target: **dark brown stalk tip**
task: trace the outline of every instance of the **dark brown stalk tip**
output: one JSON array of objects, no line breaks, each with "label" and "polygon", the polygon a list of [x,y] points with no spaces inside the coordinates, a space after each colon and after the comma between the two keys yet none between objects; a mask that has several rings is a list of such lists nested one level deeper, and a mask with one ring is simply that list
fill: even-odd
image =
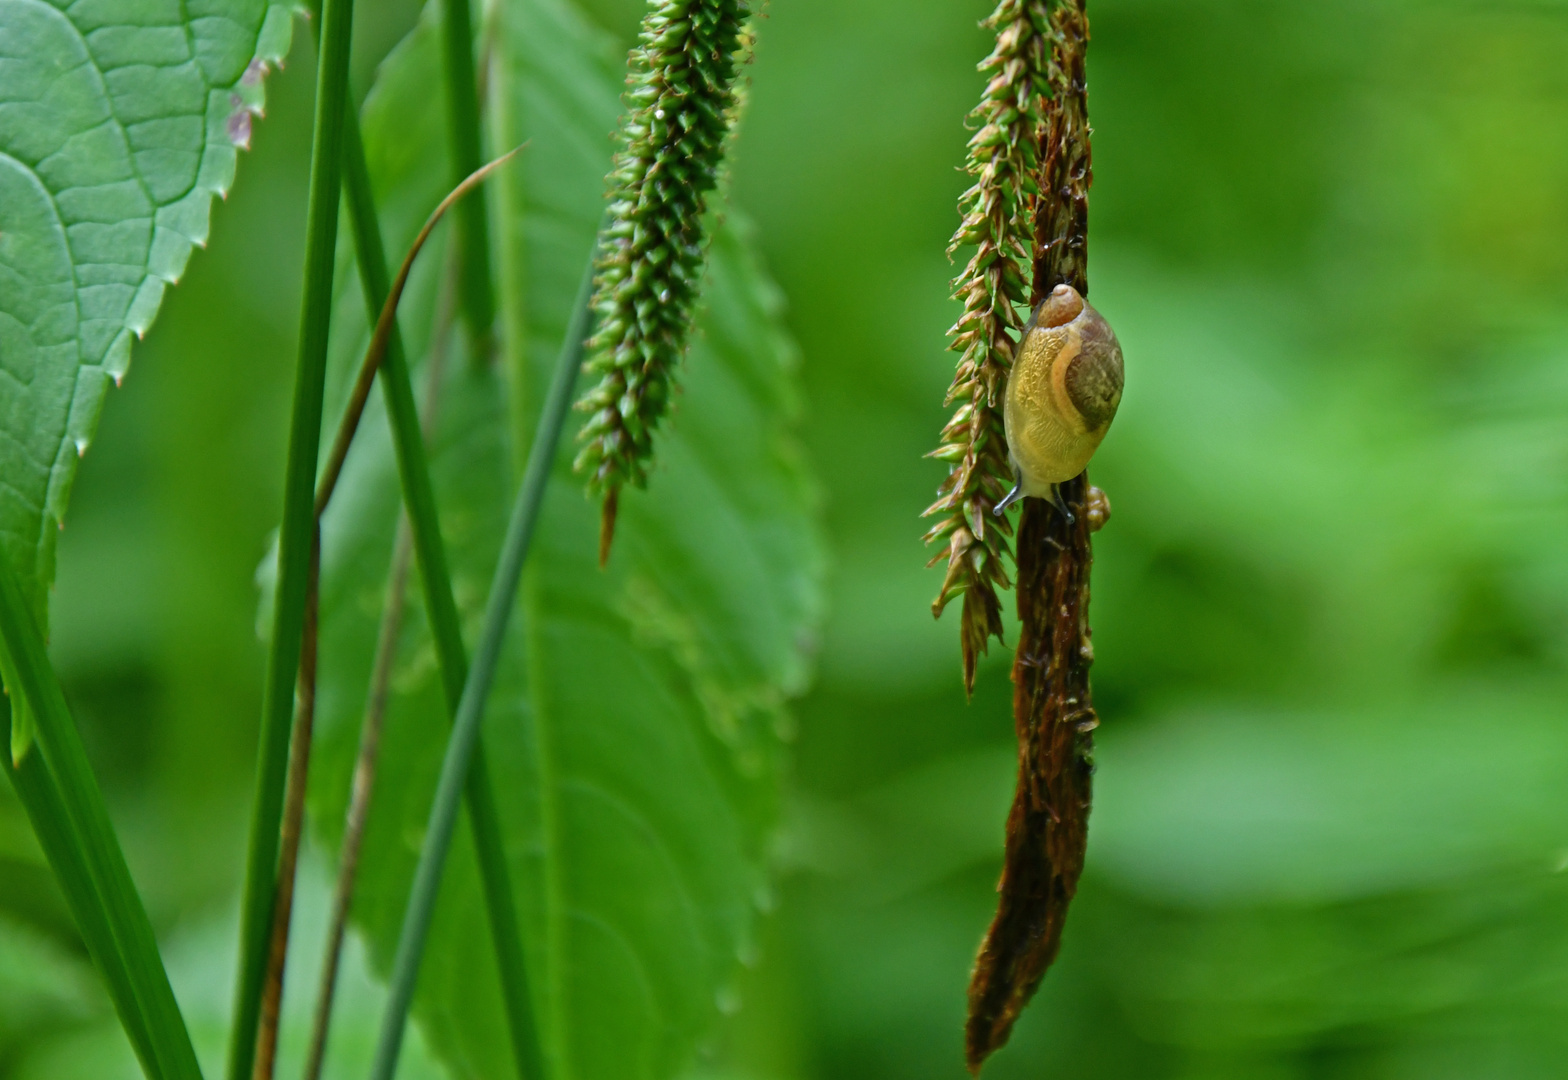
[{"label": "dark brown stalk tip", "polygon": [[606,569],[612,545],[617,521],[619,486],[611,485],[606,490],[602,507],[599,540],[598,561],[600,570]]},{"label": "dark brown stalk tip", "polygon": [[1019,526],[1017,590],[1021,631],[1013,668],[1015,722],[1019,745],[1018,786],[1008,819],[998,910],[977,957],[969,990],[966,1060],[972,1072],[1008,1039],[1014,1023],[1033,995],[1058,952],[1065,919],[1083,866],[1091,797],[1092,733],[1097,723],[1088,678],[1092,655],[1088,617],[1091,552],[1087,479],[1082,475],[1061,485],[1061,494],[1074,514],[1071,522],[1046,500],[1026,499]]}]

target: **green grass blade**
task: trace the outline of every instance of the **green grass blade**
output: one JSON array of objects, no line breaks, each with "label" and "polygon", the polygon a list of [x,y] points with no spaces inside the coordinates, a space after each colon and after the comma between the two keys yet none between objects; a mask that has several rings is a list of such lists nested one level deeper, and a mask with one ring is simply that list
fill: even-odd
[{"label": "green grass blade", "polygon": [[[138,1008],[127,970],[114,945],[113,934],[78,840],[71,829],[62,798],[40,753],[30,752],[17,764],[7,755],[0,755],[0,763],[6,770],[89,953],[106,981],[109,996],[137,1055],[148,1075],[159,1075],[151,1040]],[[0,744],[10,743],[12,723],[12,702],[0,700]]]},{"label": "green grass blade", "polygon": [[278,580],[265,684],[255,800],[253,807],[240,935],[240,960],[228,1066],[229,1080],[250,1080],[262,987],[271,930],[285,776],[314,527],[314,493],[321,427],[343,153],[342,138],[347,105],[348,63],[353,11],[352,0],[326,0],[321,27],[299,347],[279,544]]},{"label": "green grass blade", "polygon": [[[449,713],[455,718],[468,674],[468,660],[462,640],[460,616],[455,602],[425,445],[406,356],[395,323],[380,378],[390,420],[403,494]],[[467,781],[470,826],[473,833],[517,1066],[524,1078],[542,1077],[542,1057],[532,1011],[532,998],[488,766],[481,741],[477,746]],[[374,323],[390,290],[388,266],[357,119],[350,110],[345,133],[345,193],[369,318]],[[480,202],[472,196],[465,203]]]},{"label": "green grass blade", "polygon": [[[473,53],[474,43],[469,0],[442,0],[442,25],[448,121],[454,185],[483,165],[477,80]],[[457,207],[458,245],[461,272],[459,284],[464,314],[474,346],[472,353],[474,363],[486,363],[492,347],[495,301],[490,266],[487,212],[484,197],[475,197]]]},{"label": "green grass blade", "polygon": [[0,559],[0,644],[18,684],[8,689],[28,702],[36,725],[34,750],[8,770],[90,951],[103,972],[117,1010],[148,1075],[163,1080],[200,1080],[201,1075],[192,1045],[161,960],[153,930],[130,875],[100,791],[30,609],[10,564]]},{"label": "green grass blade", "polygon": [[399,939],[387,1003],[371,1075],[373,1080],[392,1080],[458,810],[459,800],[478,742],[480,723],[494,678],[521,575],[582,358],[588,327],[588,301],[592,280],[592,261],[590,257],[514,506],[488,597],[478,652],[464,689],[446,752]]}]

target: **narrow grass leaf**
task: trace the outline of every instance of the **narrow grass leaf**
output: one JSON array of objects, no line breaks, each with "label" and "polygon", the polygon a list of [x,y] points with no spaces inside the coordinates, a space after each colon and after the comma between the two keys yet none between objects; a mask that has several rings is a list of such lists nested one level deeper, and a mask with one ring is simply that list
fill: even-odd
[{"label": "narrow grass leaf", "polygon": [[201,1075],[189,1037],[165,973],[154,934],[126,864],[104,802],[22,588],[10,566],[0,558],[0,647],[18,681],[9,693],[25,697],[35,718],[39,754],[29,754],[12,772],[31,819],[90,948],[98,960],[129,1035],[149,1076],[166,1080],[200,1080]]},{"label": "narrow grass leaf", "polygon": [[[472,16],[469,0],[442,0],[443,60],[442,71],[446,100],[450,167],[454,185],[476,172],[483,161],[482,135],[479,111],[479,90],[475,67]],[[460,273],[459,292],[476,362],[487,359],[491,351],[496,302],[491,272],[488,215],[483,198],[466,201],[458,211],[457,229]]]},{"label": "narrow grass leaf", "polygon": [[[381,384],[396,454],[400,484],[434,638],[448,716],[455,717],[469,668],[439,520],[421,422],[395,313],[388,312],[393,288],[387,281],[386,256],[358,119],[348,116],[345,183],[355,251],[367,309],[377,322],[371,338],[385,337]],[[524,954],[517,925],[516,906],[482,738],[467,777],[470,825],[481,870],[482,887],[516,1067],[527,1077],[539,1076],[540,1053]],[[407,283],[417,249],[412,246],[396,282],[399,295]],[[488,175],[488,167],[474,172],[461,184]],[[433,219],[428,219],[420,235],[427,239]]]},{"label": "narrow grass leaf", "polygon": [[[103,976],[108,993],[133,1048],[149,1077],[160,1075],[150,1036],[138,1007],[126,963],[115,947],[114,937],[80,843],[71,830],[64,802],[40,754],[28,754],[18,761],[5,761],[4,766],[90,955]],[[7,697],[0,705],[3,710],[6,740],[12,739],[14,703]]]},{"label": "narrow grass leaf", "polygon": [[348,62],[353,12],[352,0],[327,0],[322,17],[310,181],[300,336],[279,543],[278,579],[263,696],[263,712],[240,929],[240,959],[228,1067],[229,1080],[250,1080],[272,923],[287,759],[315,525],[314,492],[321,429],[343,154],[342,136],[347,105]]},{"label": "narrow grass leaf", "polygon": [[523,481],[517,495],[488,597],[476,659],[468,677],[445,754],[394,963],[389,1000],[371,1080],[392,1080],[455,825],[459,801],[473,758],[482,719],[494,681],[519,584],[582,359],[587,332],[593,271],[590,257],[536,433]]}]

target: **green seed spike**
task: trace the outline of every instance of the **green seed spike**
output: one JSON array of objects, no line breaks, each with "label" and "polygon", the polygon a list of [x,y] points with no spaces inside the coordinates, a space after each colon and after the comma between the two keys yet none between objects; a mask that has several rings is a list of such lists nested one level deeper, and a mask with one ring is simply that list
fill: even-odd
[{"label": "green seed spike", "polygon": [[719,179],[726,140],[738,110],[736,75],[748,39],[743,24],[750,10],[744,0],[653,0],[630,58],[620,145],[609,176],[609,219],[597,258],[593,310],[597,323],[585,369],[601,379],[576,406],[589,415],[581,430],[575,468],[587,475],[589,493],[602,497],[601,564],[608,557],[620,489],[628,483],[645,487],[653,450],[653,435],[670,404],[700,290],[707,235],[707,198]]},{"label": "green seed spike", "polygon": [[978,658],[1003,630],[997,589],[1006,587],[1011,522],[991,513],[1012,483],[1002,420],[1002,395],[1013,350],[1013,332],[1022,328],[1016,307],[1029,299],[1029,283],[1022,267],[1028,264],[1032,232],[1028,194],[1032,191],[1049,56],[1049,0],[1002,0],[983,25],[996,31],[996,48],[978,67],[989,80],[981,102],[970,115],[976,134],[970,139],[966,169],[975,184],[959,198],[961,219],[948,253],[973,245],[977,250],[952,285],[965,310],[949,333],[960,360],[946,403],[958,407],[941,434],[941,446],[932,456],[951,464],[951,470],[925,515],[939,518],[926,541],[945,543],[928,565],[946,561],[947,571],[932,610],[937,617],[952,599],[963,597],[960,639],[963,681],[972,692]]}]

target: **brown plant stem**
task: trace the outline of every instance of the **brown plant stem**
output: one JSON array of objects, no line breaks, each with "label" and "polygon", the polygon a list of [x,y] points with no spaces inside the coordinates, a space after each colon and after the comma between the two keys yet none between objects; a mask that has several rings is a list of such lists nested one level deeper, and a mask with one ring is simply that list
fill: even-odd
[{"label": "brown plant stem", "polygon": [[[357,871],[375,785],[381,739],[413,558],[412,532],[405,511],[399,517],[389,578],[387,602],[379,629],[370,687],[355,764],[321,970],[304,1080],[319,1080],[324,1064],[342,951],[357,881]],[[456,306],[457,261],[449,257],[443,269],[429,360],[426,368],[422,428],[427,441],[432,437],[438,407],[440,381],[445,370],[446,350]]]},{"label": "brown plant stem", "polygon": [[337,878],[332,899],[329,925],[304,1077],[308,1080],[319,1080],[323,1066],[340,962],[375,781],[381,736],[405,603],[407,583],[412,562],[412,540],[406,519],[400,519],[393,558],[387,605],[378,634],[371,689],[358,747]]},{"label": "brown plant stem", "polygon": [[1071,284],[1084,298],[1088,296],[1087,260],[1088,194],[1092,181],[1090,128],[1088,123],[1085,61],[1090,32],[1084,0],[1059,0],[1050,16],[1053,46],[1047,77],[1053,98],[1047,103],[1039,135],[1040,181],[1032,209],[1034,239],[1031,308],[1041,302],[1057,284]]},{"label": "brown plant stem", "polygon": [[291,740],[280,842],[279,867],[267,961],[260,1008],[256,1050],[252,1074],[253,1080],[273,1080],[289,934],[314,721],[319,631],[319,593],[321,534],[318,516],[314,532],[306,600],[295,716]]},{"label": "brown plant stem", "polygon": [[478,168],[448,193],[431,213],[408,250],[373,329],[370,343],[358,372],[331,449],[321,473],[316,492],[315,511],[318,521],[333,493],[367,403],[371,387],[385,357],[396,325],[396,312],[413,265],[429,237],[446,212],[521,150],[521,145]]},{"label": "brown plant stem", "polygon": [[1089,582],[1092,559],[1090,498],[1084,474],[1059,488],[1075,519],[1071,525],[1047,500],[1026,499],[1018,533],[1018,600],[1021,628],[1013,670],[1015,727],[1019,745],[1018,787],[1009,817],[998,909],[975,964],[970,990],[965,1056],[972,1071],[1007,1040],[1014,1023],[1057,954],[1068,906],[1075,892],[1086,846],[1092,767],[1092,730],[1097,724],[1087,675],[1093,655],[1088,620]]},{"label": "brown plant stem", "polygon": [[[1016,580],[1020,638],[1013,667],[1015,728],[1019,746],[1018,787],[1008,820],[998,910],[979,952],[971,980],[965,1045],[967,1065],[976,1074],[986,1057],[1007,1041],[1014,1023],[1059,952],[1063,926],[1084,862],[1091,797],[1092,731],[1098,725],[1088,680],[1093,653],[1088,615],[1093,533],[1107,519],[1110,507],[1102,492],[1089,486],[1086,472],[1058,486],[1071,520],[1043,499],[1024,499],[1016,547]],[[1034,237],[1030,304],[1038,305],[1057,284],[1069,284],[1087,297],[1088,188],[1092,179],[1084,61],[1089,35],[1083,0],[1055,0],[1050,13],[1051,54],[1047,82],[1050,92],[1038,134],[1039,183],[1031,210]]]},{"label": "brown plant stem", "polygon": [[273,917],[252,1075],[253,1080],[273,1080],[282,993],[313,730],[319,612],[319,574],[322,516],[333,495],[368,400],[370,389],[385,357],[396,322],[396,312],[414,262],[445,213],[520,150],[520,146],[477,169],[456,186],[433,210],[408,250],[376,322],[331,449],[318,481],[314,502],[314,533],[294,728],[291,739]]}]

